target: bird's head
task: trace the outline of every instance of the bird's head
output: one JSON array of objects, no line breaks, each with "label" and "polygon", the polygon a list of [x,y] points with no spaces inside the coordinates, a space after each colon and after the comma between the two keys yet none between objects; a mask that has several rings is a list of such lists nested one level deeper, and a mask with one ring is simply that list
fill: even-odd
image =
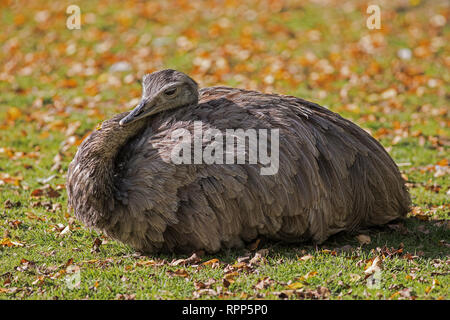
[{"label": "bird's head", "polygon": [[172,109],[184,106],[193,105],[198,103],[198,86],[196,82],[184,73],[174,70],[168,69],[144,75],[142,82],[143,90],[141,101],[130,113],[120,120],[119,124],[123,126],[145,117],[153,115],[163,111]]}]

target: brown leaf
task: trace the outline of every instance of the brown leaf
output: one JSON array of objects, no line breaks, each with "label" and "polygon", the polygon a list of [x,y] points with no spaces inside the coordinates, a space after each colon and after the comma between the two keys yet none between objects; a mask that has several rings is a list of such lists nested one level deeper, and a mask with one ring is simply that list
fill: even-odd
[{"label": "brown leaf", "polygon": [[102,244],[102,240],[98,238],[95,238],[91,251],[91,253],[96,253],[100,252],[100,247]]},{"label": "brown leaf", "polygon": [[231,284],[232,282],[233,284],[234,280],[231,281],[225,278],[223,278],[222,281],[223,286],[226,288],[228,288]]},{"label": "brown leaf", "polygon": [[324,299],[322,298],[327,298],[331,295],[331,291],[327,288],[322,286],[318,286],[317,291],[318,297]]},{"label": "brown leaf", "polygon": [[217,292],[215,290],[211,289],[201,289],[193,293],[194,298],[198,298],[203,295],[216,296],[217,294]]},{"label": "brown leaf", "polygon": [[223,278],[228,280],[229,281],[234,282],[234,277],[238,276],[239,274],[239,273],[235,271],[233,272],[232,272],[225,274]]},{"label": "brown leaf", "polygon": [[65,79],[60,82],[60,86],[64,88],[73,88],[77,87],[78,84],[76,80],[72,79]]},{"label": "brown leaf", "polygon": [[252,251],[256,250],[258,247],[260,243],[261,239],[257,239],[257,240],[249,245],[248,246],[247,248]]},{"label": "brown leaf", "polygon": [[243,262],[239,262],[234,264],[233,263],[232,268],[238,269],[247,268],[247,264]]},{"label": "brown leaf", "polygon": [[136,296],[135,294],[117,294],[115,298],[117,300],[135,300]]},{"label": "brown leaf", "polygon": [[397,296],[399,296],[403,298],[409,299],[414,298],[411,295],[412,291],[413,290],[409,288],[405,288],[401,290],[394,293],[389,299],[392,299],[396,297]]},{"label": "brown leaf", "polygon": [[31,212],[25,212],[25,214],[29,219],[33,219],[41,221],[45,221],[45,218],[40,217]]},{"label": "brown leaf", "polygon": [[202,265],[212,265],[218,263],[219,261],[219,260],[215,258],[210,260],[209,260],[203,263]]},{"label": "brown leaf", "polygon": [[157,262],[153,260],[146,260],[144,261],[140,261],[136,262],[136,265],[141,266],[152,266],[157,264]]},{"label": "brown leaf", "polygon": [[49,187],[46,191],[46,195],[50,198],[56,198],[60,196],[60,193],[52,188],[53,187]]},{"label": "brown leaf", "polygon": [[7,209],[16,208],[21,206],[21,202],[20,201],[14,202],[9,199],[7,199],[4,203],[5,209]]},{"label": "brown leaf", "polygon": [[68,266],[73,264],[74,259],[73,258],[69,258],[65,264],[64,267],[67,268]]},{"label": "brown leaf", "polygon": [[278,298],[285,300],[289,298],[295,291],[293,290],[284,290],[280,292],[272,292],[273,295],[278,296]]},{"label": "brown leaf", "polygon": [[271,286],[274,282],[274,280],[273,280],[268,277],[263,277],[254,287],[255,289],[260,290],[265,289]]},{"label": "brown leaf", "polygon": [[6,247],[20,247],[24,246],[24,244],[18,241],[12,241],[8,238],[2,238],[4,239],[0,240],[0,245]]},{"label": "brown leaf", "polygon": [[43,190],[39,189],[36,189],[32,191],[31,194],[32,197],[39,197],[43,195]]},{"label": "brown leaf", "polygon": [[203,282],[199,281],[194,281],[194,288],[197,290],[206,288],[206,286]]},{"label": "brown leaf", "polygon": [[322,249],[322,253],[334,255],[332,256],[336,256],[337,254],[337,252],[333,250],[326,249]]},{"label": "brown leaf", "polygon": [[294,282],[288,285],[289,290],[290,289],[299,289],[305,286],[304,285],[304,284],[300,282]]},{"label": "brown leaf", "polygon": [[313,256],[309,254],[304,256],[303,256],[298,259],[301,261],[306,261],[314,259],[314,256]]},{"label": "brown leaf", "polygon": [[388,227],[393,230],[402,234],[403,235],[409,234],[407,233],[409,232],[408,230],[403,223],[398,223],[396,224],[388,224]]},{"label": "brown leaf", "polygon": [[242,257],[238,257],[237,260],[239,262],[241,262],[248,263],[250,259],[250,256],[246,256]]},{"label": "brown leaf", "polygon": [[[248,262],[251,264],[259,264],[267,262],[265,261],[267,260],[263,257],[266,256],[268,254],[268,250],[266,249],[262,249],[257,252],[256,253],[254,257]],[[238,263],[242,263],[244,262],[240,262]]]},{"label": "brown leaf", "polygon": [[174,271],[169,270],[167,273],[170,276],[174,276],[186,278],[189,277],[189,273],[184,269],[178,269]]},{"label": "brown leaf", "polygon": [[194,252],[189,258],[185,259],[180,259],[173,261],[170,265],[174,266],[181,265],[187,265],[196,264],[201,261],[201,259],[198,255],[198,254]]},{"label": "brown leaf", "polygon": [[359,234],[361,235],[356,236],[356,238],[360,244],[360,245],[364,245],[369,244],[371,243],[371,239],[370,236],[363,234]]},{"label": "brown leaf", "polygon": [[369,275],[381,270],[382,268],[382,260],[378,257],[376,257],[368,266],[364,272],[367,275]]}]

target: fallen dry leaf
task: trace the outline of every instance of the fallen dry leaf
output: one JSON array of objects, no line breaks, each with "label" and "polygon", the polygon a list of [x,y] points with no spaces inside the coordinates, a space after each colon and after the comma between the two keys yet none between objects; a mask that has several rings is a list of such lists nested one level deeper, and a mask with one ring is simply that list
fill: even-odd
[{"label": "fallen dry leaf", "polygon": [[360,244],[360,245],[364,245],[369,244],[371,243],[371,239],[370,236],[362,234],[361,234],[357,236],[356,237],[356,238]]},{"label": "fallen dry leaf", "polygon": [[0,245],[6,247],[21,247],[25,245],[21,242],[17,241],[12,241],[8,238],[2,238],[4,239],[0,240]]},{"label": "fallen dry leaf", "polygon": [[314,256],[313,256],[309,254],[304,256],[303,256],[298,259],[301,261],[306,261],[314,259]]},{"label": "fallen dry leaf", "polygon": [[261,239],[258,239],[252,243],[249,246],[248,244],[248,249],[252,251],[256,250],[258,247],[260,243]]},{"label": "fallen dry leaf", "polygon": [[167,273],[168,275],[173,277],[174,276],[186,278],[189,277],[189,273],[184,269],[178,269],[174,271],[168,270]]},{"label": "fallen dry leaf", "polygon": [[98,238],[95,238],[91,251],[91,253],[96,253],[100,252],[100,247],[102,244],[102,240]]},{"label": "fallen dry leaf", "polygon": [[378,271],[381,271],[382,267],[382,260],[379,258],[381,257],[376,257],[370,264],[364,272],[366,275],[370,275]]},{"label": "fallen dry leaf", "polygon": [[157,262],[153,260],[146,260],[144,261],[140,261],[136,262],[136,265],[141,266],[152,266],[157,264]]},{"label": "fallen dry leaf", "polygon": [[193,253],[189,258],[184,259],[180,259],[173,261],[173,262],[169,264],[173,266],[182,265],[189,265],[196,264],[201,261],[201,259],[198,255],[197,253]]},{"label": "fallen dry leaf", "polygon": [[273,280],[268,277],[264,277],[259,281],[257,283],[254,287],[254,289],[259,290],[265,289],[271,286],[274,282],[274,280]]},{"label": "fallen dry leaf", "polygon": [[288,285],[289,290],[290,289],[299,289],[305,286],[304,285],[304,284],[300,282],[294,282]]},{"label": "fallen dry leaf", "polygon": [[204,265],[212,265],[218,263],[219,261],[219,260],[215,258],[210,260],[209,260],[201,264]]}]

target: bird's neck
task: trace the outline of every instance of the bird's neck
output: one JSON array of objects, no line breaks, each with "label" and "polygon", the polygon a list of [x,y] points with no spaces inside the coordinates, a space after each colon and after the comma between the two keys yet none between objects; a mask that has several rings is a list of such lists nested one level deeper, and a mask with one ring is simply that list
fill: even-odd
[{"label": "bird's neck", "polygon": [[123,146],[127,144],[129,140],[136,136],[148,123],[145,118],[132,123],[126,126],[120,126],[119,121],[124,117],[124,113],[102,123],[101,127],[92,133],[80,146],[74,159],[69,167],[67,186],[70,204],[74,208],[76,216],[90,226],[95,226],[99,227],[102,223],[109,223],[109,218],[108,213],[112,212],[118,205],[114,197],[116,188],[114,180],[115,162],[118,155]]}]

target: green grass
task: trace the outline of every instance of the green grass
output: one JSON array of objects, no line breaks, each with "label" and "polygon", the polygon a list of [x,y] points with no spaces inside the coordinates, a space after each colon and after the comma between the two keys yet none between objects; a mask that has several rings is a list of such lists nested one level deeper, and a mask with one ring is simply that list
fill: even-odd
[{"label": "green grass", "polygon": [[[265,2],[228,2],[224,8],[213,3],[206,8],[196,3],[153,1],[148,6],[131,1],[124,9],[109,1],[78,1],[85,19],[81,30],[71,31],[65,28],[65,6],[48,1],[27,2],[25,10],[12,2],[1,6],[0,65],[0,80],[0,268],[0,299],[193,299],[301,299],[305,298],[356,299],[449,299],[449,168],[448,94],[449,90],[448,57],[449,26],[430,26],[431,19],[439,13],[449,19],[449,8],[431,1],[399,11],[396,2],[383,9],[382,31],[371,31],[365,28],[365,6],[358,1],[350,1],[345,10],[338,4],[325,7],[311,3],[268,8]],[[139,78],[146,72],[169,67],[189,73],[204,86],[223,84],[295,95],[325,105],[369,130],[385,146],[408,180],[414,209],[405,221],[381,228],[360,231],[371,238],[370,244],[360,245],[354,234],[337,234],[318,247],[311,244],[289,245],[262,241],[255,250],[231,250],[204,256],[194,265],[173,265],[172,261],[188,257],[173,255],[141,256],[128,247],[82,226],[67,208],[67,196],[63,187],[67,168],[76,151],[77,143],[101,121],[118,112],[130,109],[130,100],[140,97]],[[368,287],[365,270],[377,256],[382,260],[379,287]],[[373,54],[361,49],[361,38],[381,36],[382,44]],[[131,71],[112,74],[107,70],[116,61],[129,61]],[[244,255],[253,258],[259,249],[267,249],[265,258],[255,263],[236,264]],[[396,50],[409,47],[414,54],[411,60],[398,60]],[[323,61],[334,67],[328,79],[318,80],[313,75],[324,75]],[[430,43],[438,46],[424,57],[413,52],[418,46],[432,47]],[[44,22],[36,22],[35,15],[47,9],[51,16]],[[382,98],[383,92],[392,87],[398,92],[394,98]],[[45,195],[46,183],[59,192],[57,197]],[[72,288],[69,280],[75,273],[80,275],[80,283]],[[312,28],[320,33],[320,41],[307,34]],[[183,47],[180,35],[189,40],[192,46]],[[101,247],[92,249],[96,238],[102,239]],[[273,84],[263,81],[268,74],[274,76]],[[209,60],[210,68],[202,69],[202,60]],[[37,188],[45,190],[43,196],[35,196]],[[348,66],[349,75],[341,74],[343,66]],[[215,62],[220,58],[226,61],[225,67]],[[304,60],[312,52],[316,60]],[[218,263],[202,265],[216,258]],[[371,72],[374,64],[379,66],[376,72]],[[67,47],[77,46],[72,54]],[[60,234],[69,225],[69,232]],[[430,79],[438,82],[429,86]]]}]

